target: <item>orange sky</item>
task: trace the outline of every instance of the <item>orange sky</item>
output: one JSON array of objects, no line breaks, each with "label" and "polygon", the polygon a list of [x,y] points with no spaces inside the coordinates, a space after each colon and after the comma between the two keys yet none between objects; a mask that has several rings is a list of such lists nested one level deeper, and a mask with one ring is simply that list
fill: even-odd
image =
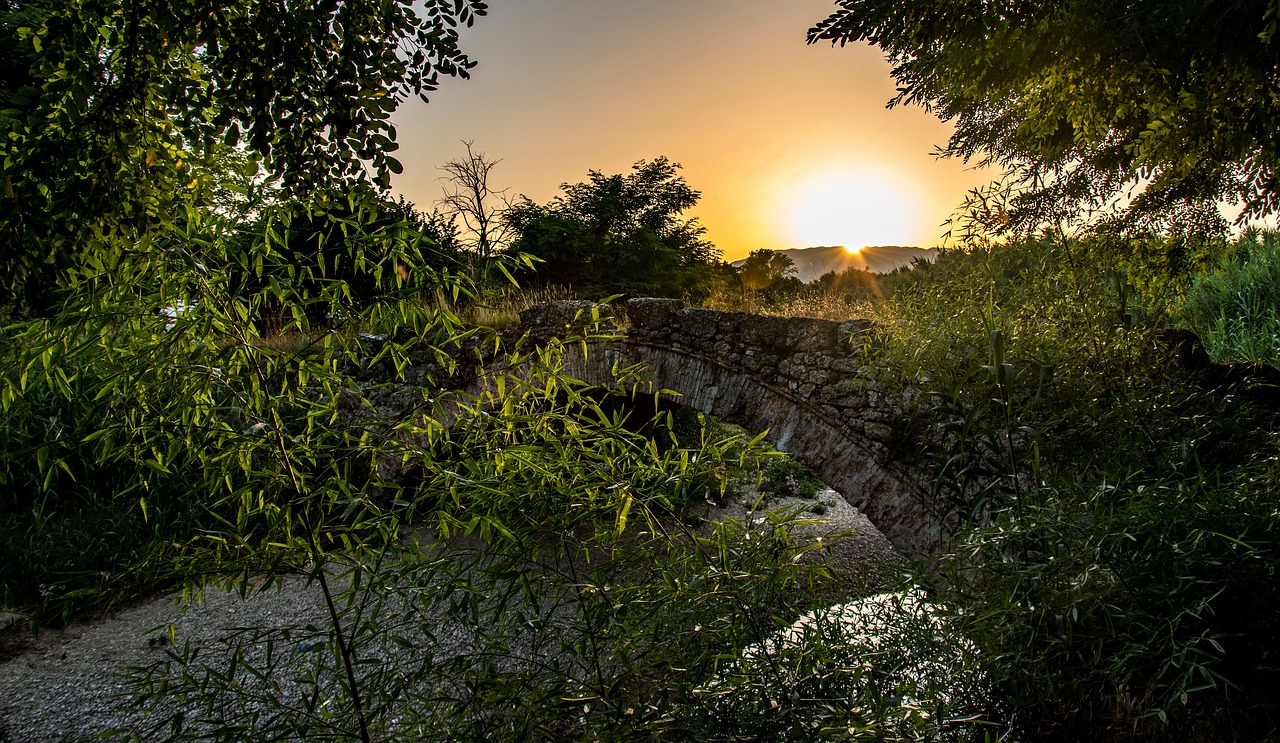
[{"label": "orange sky", "polygon": [[475,148],[502,162],[493,170],[493,185],[544,203],[556,194],[560,183],[583,181],[590,169],[619,174],[638,161],[664,155],[683,165],[683,175],[703,196],[694,212],[729,261],[760,248],[879,244],[937,245],[944,230],[940,226],[967,189],[991,179],[959,162],[933,158],[929,153],[948,138],[949,128],[918,108],[884,109],[895,87],[879,51],[867,46],[838,48],[805,45],[806,28],[835,9],[832,0],[491,0],[489,14],[463,36],[464,46],[479,63],[469,81],[446,81],[428,104],[407,101],[396,115],[404,172],[392,185],[420,207],[429,208],[440,196],[438,165],[465,152],[460,140],[474,140]]}]

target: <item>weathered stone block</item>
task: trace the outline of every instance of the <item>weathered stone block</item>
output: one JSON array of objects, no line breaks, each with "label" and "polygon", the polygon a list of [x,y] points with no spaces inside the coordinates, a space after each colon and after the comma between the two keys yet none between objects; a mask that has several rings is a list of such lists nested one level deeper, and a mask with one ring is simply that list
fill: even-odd
[{"label": "weathered stone block", "polygon": [[840,336],[839,329],[841,324],[834,321],[804,318],[798,318],[790,320],[788,345],[799,351],[809,351],[830,352],[835,350],[839,345]]},{"label": "weathered stone block", "polygon": [[685,304],[679,299],[653,298],[634,298],[626,302],[627,316],[633,329],[652,335],[668,335],[676,323]]},{"label": "weathered stone block", "polygon": [[772,351],[791,351],[790,334],[790,326],[796,319],[768,316],[751,316],[751,322],[742,327],[742,342]]},{"label": "weathered stone block", "polygon": [[864,423],[864,432],[867,437],[879,441],[887,441],[891,439],[894,433],[893,428],[886,424],[871,422]]},{"label": "weathered stone block", "polygon": [[684,309],[679,316],[679,330],[673,332],[673,339],[677,333],[688,338],[687,342],[691,343],[697,340],[705,340],[717,337],[717,329],[722,313],[703,309]]},{"label": "weathered stone block", "polygon": [[[581,329],[592,321],[592,312],[597,306],[594,302],[583,300],[573,300],[542,303],[534,305],[520,312],[521,327],[534,331],[542,330],[553,335],[566,331],[574,332]],[[599,313],[602,318],[613,316],[613,308],[607,305],[599,305]]]},{"label": "weathered stone block", "polygon": [[832,359],[830,366],[831,370],[842,373],[843,375],[850,376],[856,375],[862,367],[856,360],[851,357],[837,357]]}]

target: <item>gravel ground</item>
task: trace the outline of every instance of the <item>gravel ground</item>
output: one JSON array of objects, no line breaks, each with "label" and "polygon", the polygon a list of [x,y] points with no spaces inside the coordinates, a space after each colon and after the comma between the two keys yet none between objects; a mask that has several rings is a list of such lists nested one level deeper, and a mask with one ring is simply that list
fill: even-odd
[{"label": "gravel ground", "polygon": [[[117,611],[106,618],[74,624],[63,630],[44,631],[0,664],[0,742],[85,741],[107,730],[146,724],[140,711],[128,709],[121,669],[151,665],[165,659],[171,630],[178,648],[189,642],[209,656],[225,651],[227,638],[244,627],[275,627],[325,623],[327,615],[320,588],[298,579],[287,579],[280,590],[269,588],[242,598],[237,594],[210,589],[202,602],[184,610],[173,597],[157,597]],[[821,549],[810,554],[817,560],[820,553],[829,557],[835,569],[849,581],[850,593],[867,593],[897,562],[889,543],[865,518],[833,491],[824,491],[814,500],[785,500],[770,502],[769,509],[794,508],[808,511],[803,517],[821,522],[798,527],[798,537],[820,541]],[[752,512],[749,499],[733,502],[704,515],[708,523],[730,517],[753,522],[764,517]],[[443,627],[436,641],[465,646],[468,639]]]},{"label": "gravel ground", "polygon": [[279,592],[272,588],[242,599],[238,594],[209,589],[203,602],[184,612],[173,597],[158,597],[115,612],[103,619],[72,625],[63,630],[47,630],[31,641],[25,651],[0,665],[0,741],[86,741],[106,730],[143,723],[140,713],[120,710],[125,684],[118,674],[125,667],[150,665],[165,659],[170,624],[179,645],[188,640],[195,646],[213,647],[239,627],[325,620],[325,609],[319,589],[297,580],[287,580]]}]

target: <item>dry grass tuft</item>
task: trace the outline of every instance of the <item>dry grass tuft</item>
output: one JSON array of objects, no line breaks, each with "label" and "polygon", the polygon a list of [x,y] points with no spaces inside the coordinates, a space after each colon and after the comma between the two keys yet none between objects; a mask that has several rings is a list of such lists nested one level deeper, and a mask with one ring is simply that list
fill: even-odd
[{"label": "dry grass tuft", "polygon": [[516,326],[519,322],[519,313],[534,305],[547,302],[570,300],[575,298],[570,288],[558,286],[547,286],[535,288],[505,287],[494,290],[487,290],[477,297],[460,303],[453,308],[463,322],[467,324],[498,329]]}]

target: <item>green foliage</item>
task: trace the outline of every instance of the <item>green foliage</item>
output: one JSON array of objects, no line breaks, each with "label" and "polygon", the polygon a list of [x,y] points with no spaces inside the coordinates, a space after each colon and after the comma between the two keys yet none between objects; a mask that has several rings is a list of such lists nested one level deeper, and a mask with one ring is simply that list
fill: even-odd
[{"label": "green foliage", "polygon": [[[934,452],[941,475],[935,484],[941,497],[963,511],[983,503],[985,487],[998,485],[1013,470],[1028,472],[1039,466],[1041,475],[1095,478],[1125,476],[1134,472],[1185,473],[1197,459],[1210,467],[1232,468],[1247,460],[1264,439],[1257,397],[1215,399],[1211,393],[1222,380],[1197,378],[1194,370],[1181,366],[1177,337],[1153,325],[1122,273],[1105,265],[1111,249],[1105,242],[1041,238],[970,252],[950,251],[889,283],[895,292],[895,307],[882,319],[888,325],[880,348],[906,381],[924,381],[931,392],[923,401],[921,421],[942,415],[941,430],[931,434],[947,443]],[[1238,416],[1249,425],[1222,424],[1211,433],[1207,423]]]},{"label": "green foliage", "polygon": [[883,294],[878,276],[870,271],[852,266],[839,273],[834,271],[824,274],[808,285],[812,293],[833,298],[848,304],[879,299]]},{"label": "green foliage", "polygon": [[678,173],[679,166],[662,157],[635,164],[630,175],[606,175],[592,170],[588,182],[562,185],[563,194],[544,206],[525,199],[507,211],[507,220],[517,235],[510,251],[529,254],[541,261],[533,281],[570,286],[580,295],[594,297],[616,294],[675,297],[706,294],[720,253],[702,237],[705,231],[694,219],[682,220],[679,215],[696,204],[700,193],[691,189]]},{"label": "green foliage", "polygon": [[[324,246],[335,262],[353,266],[345,275],[375,288],[377,297],[357,297],[345,279],[326,275],[324,266],[293,265],[288,238],[276,228],[279,211],[269,211],[250,240],[218,215],[188,211],[181,230],[156,236],[149,251],[120,257],[81,278],[85,304],[52,320],[32,321],[7,328],[1,396],[10,446],[4,451],[5,476],[12,489],[3,512],[9,533],[33,535],[86,528],[80,538],[105,539],[92,525],[97,514],[118,524],[108,561],[94,564],[94,553],[66,554],[59,561],[37,562],[54,544],[22,559],[20,571],[5,574],[5,586],[28,598],[32,585],[55,583],[93,589],[98,568],[111,575],[136,568],[146,581],[183,550],[199,525],[228,560],[260,543],[291,543],[298,520],[316,526],[335,514],[365,511],[378,481],[377,465],[392,432],[377,425],[333,427],[342,400],[360,385],[351,377],[366,357],[383,358],[403,369],[410,349],[431,359],[463,332],[452,315],[422,309],[416,295],[442,279],[424,268],[422,234],[381,220],[381,201],[352,197],[342,215],[334,218]],[[413,329],[415,340],[392,348],[366,348],[374,336],[314,333],[309,317],[317,307],[331,309],[368,330]],[[295,349],[283,349],[255,333],[251,320],[267,309],[285,308],[283,330],[310,341]],[[182,307],[171,322],[158,311]]]},{"label": "green foliage", "polygon": [[[200,528],[212,525],[200,487],[198,465],[187,452],[175,452],[173,459],[158,453],[141,461],[113,457],[110,442],[120,422],[136,412],[166,408],[177,390],[166,384],[156,385],[146,398],[128,398],[111,393],[112,364],[94,349],[73,353],[53,348],[36,360],[14,353],[6,354],[4,378],[9,386],[3,401],[0,428],[5,445],[0,454],[0,487],[5,495],[0,505],[0,573],[3,592],[18,604],[71,609],[77,593],[94,590],[120,573],[142,563],[156,544],[186,538]],[[15,397],[12,384],[25,376],[26,382]],[[35,368],[22,368],[22,361],[35,361]]]},{"label": "green foliage", "polygon": [[1032,3],[918,3],[906,6],[887,0],[839,0],[840,9],[809,31],[809,42],[869,42],[883,49],[900,90],[890,104],[915,103],[956,126],[943,154],[1008,168],[1013,199],[990,210],[995,224],[1030,229],[1062,215],[1088,218],[1092,209],[1119,202],[1134,188],[1133,200],[1119,206],[1119,228],[1180,224],[1193,233],[1222,229],[1215,203],[1222,199],[1244,202],[1244,219],[1266,216],[1280,207],[1280,190],[1275,189],[1280,162],[1273,143],[1280,109],[1270,91],[1277,83],[1276,4],[1270,0],[1253,0],[1224,7],[1199,2],[1155,0],[1118,5],[1080,0],[1056,0]]},{"label": "green foliage", "polygon": [[766,249],[752,251],[740,269],[740,279],[744,287],[753,292],[765,291],[789,279],[794,280],[796,269],[793,261],[789,256]]},{"label": "green foliage", "polygon": [[1208,739],[1261,734],[1277,721],[1270,690],[1277,681],[1271,640],[1278,628],[1273,577],[1280,565],[1274,537],[1278,517],[1268,490],[1192,476],[1139,483],[1132,481],[1093,487],[1079,481],[1026,493],[1020,513],[1005,509],[958,541],[952,558],[960,573],[955,584],[980,600],[982,608],[964,628],[990,652],[991,665],[1010,693],[1010,701],[1038,738],[1066,739],[1083,734],[1104,735],[1120,726],[1132,726],[1151,739],[1183,738],[1193,729]]},{"label": "green foliage", "polygon": [[19,5],[16,17],[36,24],[17,28],[18,46],[31,61],[27,78],[17,77],[0,116],[0,200],[0,247],[4,252],[4,302],[17,302],[26,313],[52,315],[83,261],[103,260],[129,245],[145,245],[153,231],[171,228],[185,204],[209,205],[211,178],[205,169],[242,138],[294,194],[351,178],[367,178],[366,164],[382,184],[401,167],[390,154],[397,148],[389,116],[407,95],[424,96],[435,88],[441,75],[465,76],[472,64],[457,46],[457,24],[471,24],[486,6],[477,0],[428,0],[421,11],[404,4],[345,0],[299,9],[247,0],[213,8],[193,2],[142,3],[83,0],[45,8],[39,3]]},{"label": "green foliage", "polygon": [[1280,366],[1280,235],[1273,231],[1248,230],[1234,243],[1232,253],[1221,261],[1217,271],[1200,275],[1193,281],[1181,306],[1181,320],[1199,336],[1211,358],[1218,362],[1242,361]]},{"label": "green foliage", "polygon": [[1271,694],[1276,666],[1268,645],[1276,630],[1274,574],[1280,563],[1274,543],[1274,409],[1260,392],[1181,365],[1164,332],[1150,326],[1117,272],[1098,264],[1111,248],[1103,244],[1043,239],[992,246],[988,251],[945,252],[938,261],[889,278],[900,302],[881,347],[886,359],[932,393],[917,415],[925,459],[933,464],[936,503],[958,524],[936,585],[943,599],[956,608],[962,633],[975,642],[1029,739],[1115,738],[1127,733],[1137,740],[1258,738],[1267,735],[1280,719]]},{"label": "green foliage", "polygon": [[[458,272],[463,263],[449,225],[437,215],[424,215],[404,200],[392,204],[370,186],[356,182],[340,189],[323,189],[305,199],[289,199],[262,210],[257,222],[239,230],[232,240],[243,244],[267,235],[279,245],[247,261],[245,248],[223,255],[204,253],[199,256],[208,270],[226,275],[230,292],[249,301],[255,309],[251,316],[263,331],[277,330],[289,322],[281,313],[287,308],[303,308],[308,328],[327,328],[332,317],[355,317],[366,305],[391,298],[410,299],[436,286],[439,275]],[[280,284],[296,296],[279,298]],[[402,252],[402,246],[412,243],[412,256]],[[360,245],[353,251],[353,239]]]},{"label": "green foliage", "polygon": [[761,459],[762,469],[759,489],[762,495],[768,497],[813,499],[825,486],[817,473],[787,456],[781,455]]},{"label": "green foliage", "polygon": [[396,202],[386,202],[384,209],[388,216],[406,222],[434,245],[434,253],[440,257],[432,264],[439,268],[459,267],[462,261],[460,255],[465,249],[459,234],[459,228],[454,218],[445,215],[437,209],[429,213],[419,209],[401,195]]},{"label": "green foliage", "polygon": [[[736,444],[733,439],[712,440],[704,436],[687,448],[664,446],[647,432],[670,425],[669,415],[661,412],[644,426],[629,420],[628,407],[614,404],[624,392],[595,390],[557,371],[563,349],[554,344],[513,359],[529,369],[520,378],[504,380],[512,391],[493,397],[486,395],[462,409],[460,419],[425,456],[421,469],[420,499],[439,502],[433,510],[443,533],[477,532],[486,540],[497,534],[531,534],[544,531],[559,532],[595,522],[623,531],[630,512],[672,515],[691,498],[688,490],[723,468],[723,461]],[[619,370],[623,377],[640,370]]]},{"label": "green foliage", "polygon": [[0,117],[1,122],[14,112],[8,107],[19,100],[18,93],[22,88],[32,86],[35,81],[30,69],[36,58],[36,49],[19,37],[18,30],[22,28],[39,28],[57,6],[53,0],[43,0],[29,1],[5,0],[0,6],[0,105],[5,105]]},{"label": "green foliage", "polygon": [[[890,327],[883,340],[892,363],[908,378],[927,376],[943,389],[959,388],[991,360],[991,332],[998,331],[1021,361],[1013,371],[1020,389],[1073,395],[1078,400],[1097,396],[1105,386],[1124,381],[1143,345],[1138,336],[1127,332],[1141,316],[1123,274],[1113,266],[1095,241],[1079,241],[1048,233],[1037,238],[993,245],[968,251],[944,251],[934,260],[881,278],[887,294],[893,297],[884,320]],[[1117,376],[1096,365],[1103,359],[1124,365]],[[986,390],[974,392],[983,400]]]},{"label": "green foliage", "polygon": [[1134,286],[1149,313],[1157,317],[1167,317],[1182,301],[1194,278],[1211,271],[1229,250],[1229,243],[1221,237],[1184,234],[1134,236],[1127,239],[1102,239],[1099,252],[1103,255],[1112,253],[1117,266],[1123,270],[1127,281]]}]

